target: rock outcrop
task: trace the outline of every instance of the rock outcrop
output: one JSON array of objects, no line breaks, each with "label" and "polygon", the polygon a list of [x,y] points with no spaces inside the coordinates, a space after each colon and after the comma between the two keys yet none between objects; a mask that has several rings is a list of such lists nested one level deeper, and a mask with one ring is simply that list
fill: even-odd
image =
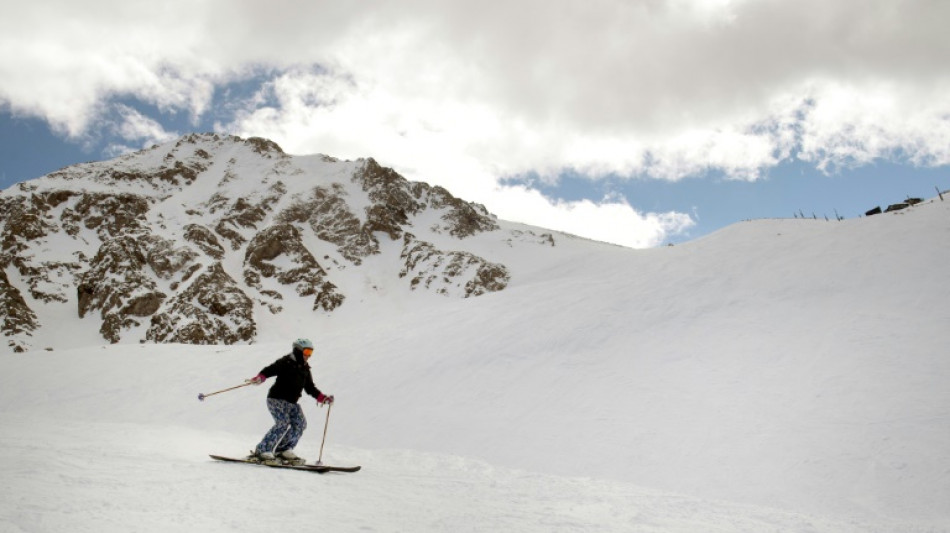
[{"label": "rock outcrop", "polygon": [[347,304],[347,296],[341,288],[348,276],[368,276],[360,271],[374,268],[373,279],[390,276],[398,287],[466,298],[503,290],[512,276],[507,267],[466,250],[465,240],[499,231],[498,242],[525,240],[499,230],[498,221],[482,206],[460,200],[441,187],[410,181],[373,160],[342,161],[326,156],[295,158],[270,140],[196,134],[108,161],[75,165],[0,192],[0,325],[11,351],[31,350],[41,346],[34,334],[55,324],[43,324],[37,311],[63,305],[79,319],[93,323],[105,342],[178,342],[199,344],[253,342],[259,332],[258,313],[281,314],[293,298],[302,300],[318,317]]},{"label": "rock outcrop", "polygon": [[30,347],[28,339],[38,327],[37,316],[27,305],[19,290],[11,284],[5,271],[0,268],[0,306],[4,311],[0,319],[0,329],[6,340],[7,347],[14,352],[22,352]]},{"label": "rock outcrop", "polygon": [[114,343],[121,339],[122,331],[141,325],[140,319],[155,313],[167,296],[160,290],[156,281],[147,271],[147,251],[144,241],[130,236],[121,236],[104,242],[87,270],[80,277],[77,289],[78,314],[81,319],[91,312],[97,312],[102,321],[100,332],[105,340]]},{"label": "rock outcrop", "polygon": [[510,274],[504,265],[491,263],[471,253],[455,251],[446,252],[436,248],[433,244],[415,239],[414,235],[406,232],[401,257],[404,263],[399,277],[408,278],[411,289],[425,288],[444,295],[477,296],[490,292],[495,292],[505,289],[510,279]]},{"label": "rock outcrop", "polygon": [[253,303],[237,282],[226,273],[220,263],[215,263],[198,276],[187,288],[176,295],[161,312],[153,315],[144,339],[155,342],[197,344],[231,344],[252,341],[256,333],[256,324],[253,317]]},{"label": "rock outcrop", "polygon": [[292,287],[299,296],[314,296],[313,310],[332,311],[343,303],[344,296],[336,291],[336,286],[327,280],[327,273],[318,263],[302,242],[300,232],[291,224],[279,224],[270,227],[259,233],[250,243],[245,254],[244,280],[247,285],[261,291],[265,280],[271,278],[279,285]]}]

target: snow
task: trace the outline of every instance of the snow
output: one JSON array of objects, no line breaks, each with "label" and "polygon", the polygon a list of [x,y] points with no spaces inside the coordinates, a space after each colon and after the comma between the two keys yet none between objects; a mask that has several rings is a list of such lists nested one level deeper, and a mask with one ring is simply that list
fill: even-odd
[{"label": "snow", "polygon": [[[472,457],[390,448],[359,448],[339,443],[339,421],[374,414],[341,399],[331,415],[324,462],[364,465],[363,471],[350,475],[318,475],[212,462],[203,452],[210,450],[237,453],[256,442],[268,422],[262,403],[263,389],[246,388],[198,402],[194,395],[235,358],[249,365],[265,359],[252,347],[110,346],[7,358],[3,375],[18,378],[5,381],[0,403],[3,407],[0,466],[5,475],[0,494],[0,530],[5,531],[235,531],[272,531],[314,524],[325,530],[440,531],[516,530],[521,531],[895,531],[893,521],[862,522],[813,516],[661,491],[607,478],[556,475],[543,472],[502,467]],[[325,412],[307,404],[311,427],[298,449],[317,454]],[[414,411],[415,402],[403,402],[400,408]],[[372,404],[367,398],[354,403]]]},{"label": "snow", "polygon": [[[310,527],[330,531],[800,531],[833,532],[950,531],[950,282],[950,204],[936,199],[905,211],[846,221],[768,220],[745,222],[686,245],[637,251],[555,234],[554,248],[529,234],[510,244],[514,230],[544,231],[502,222],[503,230],[467,239],[465,249],[510,267],[513,281],[505,291],[466,300],[409,291],[393,272],[383,272],[385,255],[399,252],[383,239],[382,255],[367,261],[361,277],[348,278],[345,306],[315,322],[309,313],[260,314],[261,329],[280,335],[250,346],[90,345],[89,325],[62,317],[48,336],[55,349],[0,356],[0,532],[121,531],[275,531]],[[324,463],[364,466],[359,473],[322,475],[214,462],[207,454],[243,455],[259,440],[271,422],[264,405],[265,387],[246,387],[198,401],[197,395],[235,386],[287,351],[293,337],[312,337],[319,348],[313,360],[317,385],[337,398],[329,423]],[[309,427],[296,452],[316,460],[327,411],[304,398]],[[451,250],[448,236],[429,236],[439,246]],[[289,290],[283,302],[291,310],[298,300]]]}]

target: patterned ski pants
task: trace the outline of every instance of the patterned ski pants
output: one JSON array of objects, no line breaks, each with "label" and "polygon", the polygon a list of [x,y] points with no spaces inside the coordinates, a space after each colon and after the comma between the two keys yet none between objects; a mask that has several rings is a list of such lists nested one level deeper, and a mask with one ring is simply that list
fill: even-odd
[{"label": "patterned ski pants", "polygon": [[274,419],[275,423],[256,447],[256,451],[259,453],[268,451],[277,454],[284,451],[293,449],[298,442],[307,426],[307,423],[300,405],[296,403],[291,403],[284,400],[267,398],[267,406],[269,411]]}]

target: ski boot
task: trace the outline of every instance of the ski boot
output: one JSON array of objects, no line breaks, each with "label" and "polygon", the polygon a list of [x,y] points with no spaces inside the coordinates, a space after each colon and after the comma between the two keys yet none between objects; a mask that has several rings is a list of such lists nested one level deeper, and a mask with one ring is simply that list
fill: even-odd
[{"label": "ski boot", "polygon": [[251,452],[251,453],[247,458],[248,461],[263,464],[270,465],[281,464],[277,457],[271,452],[257,452],[256,450]]},{"label": "ski boot", "polygon": [[298,456],[291,449],[280,452],[278,455],[281,460],[285,464],[296,466],[301,466],[305,464],[305,459]]}]

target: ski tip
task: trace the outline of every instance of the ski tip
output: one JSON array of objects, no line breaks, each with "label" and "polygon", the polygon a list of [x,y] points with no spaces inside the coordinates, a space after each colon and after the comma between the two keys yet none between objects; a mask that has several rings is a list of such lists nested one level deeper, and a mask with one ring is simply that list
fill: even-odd
[{"label": "ski tip", "polygon": [[314,465],[309,467],[321,474],[334,472],[341,473],[353,473],[357,472],[361,470],[361,466],[344,467],[323,465],[319,466]]}]

